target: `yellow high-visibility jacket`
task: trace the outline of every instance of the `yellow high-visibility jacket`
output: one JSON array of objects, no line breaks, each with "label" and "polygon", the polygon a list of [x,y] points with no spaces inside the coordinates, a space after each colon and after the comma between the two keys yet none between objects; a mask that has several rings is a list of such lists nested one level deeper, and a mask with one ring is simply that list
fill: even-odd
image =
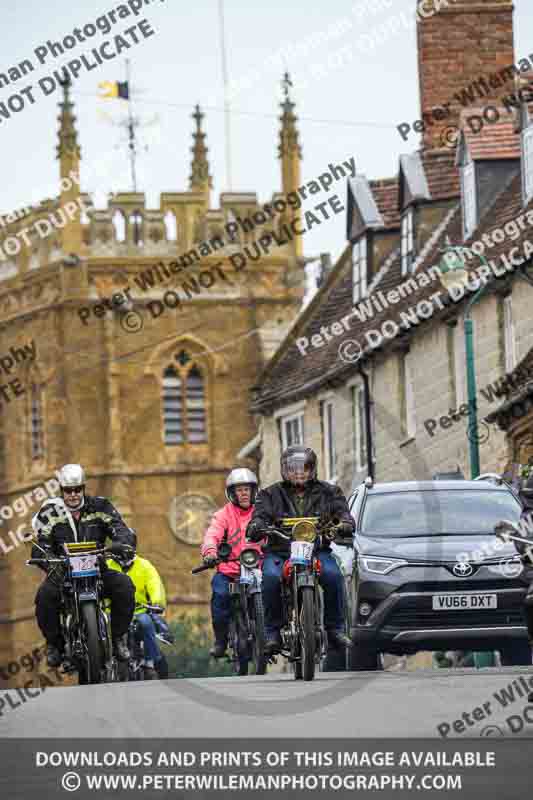
[{"label": "yellow high-visibility jacket", "polygon": [[124,569],[116,562],[112,559],[108,559],[106,563],[110,569],[121,572],[128,575],[134,584],[136,592],[135,595],[136,605],[135,614],[146,613],[146,610],[137,604],[141,603],[152,605],[166,606],[166,595],[164,586],[157,570],[150,561],[139,556],[135,556],[133,563],[129,568]]}]

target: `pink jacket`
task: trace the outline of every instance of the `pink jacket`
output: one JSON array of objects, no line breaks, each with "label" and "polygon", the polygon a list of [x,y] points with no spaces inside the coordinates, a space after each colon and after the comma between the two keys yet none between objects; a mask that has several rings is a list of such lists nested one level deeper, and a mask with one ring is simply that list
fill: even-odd
[{"label": "pink jacket", "polygon": [[[205,535],[201,549],[201,556],[212,555],[216,556],[218,544],[222,541],[225,529],[229,530],[227,540],[232,546],[230,558],[237,558],[245,547],[250,547],[260,551],[260,543],[245,543],[245,535],[247,526],[251,519],[254,509],[253,505],[246,511],[229,502],[214,514]],[[240,574],[240,566],[238,562],[218,564],[217,571],[230,576],[236,576]]]}]

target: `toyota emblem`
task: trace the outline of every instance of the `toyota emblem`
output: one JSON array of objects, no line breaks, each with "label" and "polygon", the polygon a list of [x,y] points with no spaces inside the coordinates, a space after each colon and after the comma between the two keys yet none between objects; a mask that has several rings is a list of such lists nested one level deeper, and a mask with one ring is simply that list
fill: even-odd
[{"label": "toyota emblem", "polygon": [[459,577],[469,577],[474,571],[472,567],[469,563],[465,562],[458,562],[453,566],[452,570],[454,574]]}]

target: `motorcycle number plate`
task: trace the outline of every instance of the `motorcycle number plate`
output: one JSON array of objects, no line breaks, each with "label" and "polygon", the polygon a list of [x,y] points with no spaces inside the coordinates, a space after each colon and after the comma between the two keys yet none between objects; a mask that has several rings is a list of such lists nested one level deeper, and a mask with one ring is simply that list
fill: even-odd
[{"label": "motorcycle number plate", "polygon": [[241,564],[240,581],[241,584],[252,584],[254,580],[254,575],[252,570],[242,565]]},{"label": "motorcycle number plate", "polygon": [[314,546],[314,542],[291,541],[291,548],[290,561],[294,564],[307,564],[311,562]]},{"label": "motorcycle number plate", "polygon": [[88,577],[98,575],[99,572],[97,564],[97,555],[92,555],[80,556],[75,556],[70,558],[71,571],[72,577]]}]

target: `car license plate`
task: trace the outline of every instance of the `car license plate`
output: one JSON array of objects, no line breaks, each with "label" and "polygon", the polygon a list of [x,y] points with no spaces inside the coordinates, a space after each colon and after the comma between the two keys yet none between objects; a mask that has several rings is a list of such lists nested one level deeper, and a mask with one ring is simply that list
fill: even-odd
[{"label": "car license plate", "polygon": [[433,610],[442,611],[454,610],[493,609],[497,608],[497,594],[474,594],[448,593],[444,594],[433,595],[432,600],[432,604]]}]

